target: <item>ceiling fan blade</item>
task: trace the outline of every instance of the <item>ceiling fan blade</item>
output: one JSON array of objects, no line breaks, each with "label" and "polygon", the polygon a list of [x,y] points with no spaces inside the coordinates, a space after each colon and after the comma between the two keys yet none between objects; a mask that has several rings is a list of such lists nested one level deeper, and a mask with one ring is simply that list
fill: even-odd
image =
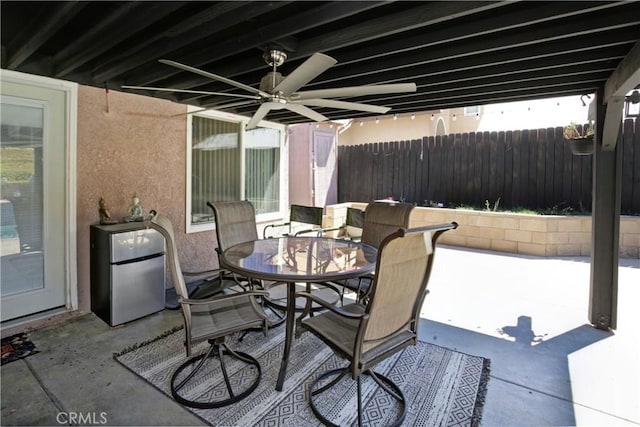
[{"label": "ceiling fan blade", "polygon": [[211,79],[219,81],[264,97],[270,95],[260,90],[236,81],[196,68],[173,61],[164,59],[160,59],[159,62],[187,71],[195,73]]},{"label": "ceiling fan blade", "polygon": [[288,104],[281,104],[284,108],[301,115],[311,119],[318,122],[327,121],[328,118],[321,114],[316,112],[313,110],[301,104],[286,103]]},{"label": "ceiling fan blade", "polygon": [[174,117],[188,115],[210,110],[222,110],[238,106],[243,106],[252,104],[257,101],[238,101],[231,103],[225,104],[212,106],[210,107],[202,108],[184,113],[178,114],[171,116]]},{"label": "ceiling fan blade", "polygon": [[273,93],[281,92],[285,97],[288,96],[309,82],[332,66],[338,62],[335,59],[329,56],[319,53],[315,53],[286,77],[274,88]]},{"label": "ceiling fan blade", "polygon": [[290,96],[291,100],[299,100],[321,98],[348,97],[395,93],[414,92],[418,89],[415,83],[401,83],[397,84],[369,85],[327,89],[322,89],[298,92],[294,93]]},{"label": "ceiling fan blade", "polygon": [[121,88],[126,89],[146,90],[153,91],[175,92],[182,93],[201,94],[205,95],[224,96],[251,99],[257,100],[261,99],[260,96],[254,95],[247,95],[216,92],[203,91],[183,89],[169,88],[156,87],[136,86],[122,85]]},{"label": "ceiling fan blade", "polygon": [[258,123],[265,117],[270,110],[275,109],[281,109],[283,104],[279,103],[271,102],[262,103],[258,109],[247,124],[245,129],[249,130],[257,127]]},{"label": "ceiling fan blade", "polygon": [[207,108],[210,109],[221,110],[234,107],[241,106],[249,105],[258,103],[258,101],[254,100],[250,100],[252,101],[238,101],[225,104],[218,105],[214,105]]},{"label": "ceiling fan blade", "polygon": [[325,99],[306,99],[301,101],[292,101],[292,103],[322,107],[342,109],[362,111],[383,114],[387,113],[392,108],[367,104]]},{"label": "ceiling fan blade", "polygon": [[183,113],[173,115],[170,117],[176,117],[189,115],[194,114],[205,111],[210,110],[210,108],[202,108],[196,110],[190,111]]}]

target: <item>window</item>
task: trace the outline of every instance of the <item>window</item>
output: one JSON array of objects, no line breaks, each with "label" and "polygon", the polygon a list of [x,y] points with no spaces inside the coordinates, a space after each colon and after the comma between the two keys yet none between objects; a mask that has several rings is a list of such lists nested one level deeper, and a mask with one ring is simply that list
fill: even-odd
[{"label": "window", "polygon": [[471,106],[467,107],[464,107],[464,114],[465,116],[469,116],[478,115],[480,112],[480,106]]},{"label": "window", "polygon": [[189,143],[190,161],[187,166],[190,179],[188,186],[188,231],[199,231],[213,228],[214,220],[213,213],[207,205],[207,201],[249,200],[254,206],[259,220],[279,215],[281,211],[283,163],[284,126],[275,124],[246,131],[243,130],[248,120],[244,117],[207,111],[206,115],[194,115],[190,117]]}]

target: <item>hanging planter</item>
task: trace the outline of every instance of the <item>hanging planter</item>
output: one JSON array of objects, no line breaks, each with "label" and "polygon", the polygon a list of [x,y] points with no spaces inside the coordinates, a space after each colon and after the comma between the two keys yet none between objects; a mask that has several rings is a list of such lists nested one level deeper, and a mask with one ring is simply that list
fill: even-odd
[{"label": "hanging planter", "polygon": [[586,137],[580,138],[575,138],[567,139],[572,152],[575,155],[589,155],[594,153],[594,147],[593,136]]},{"label": "hanging planter", "polygon": [[594,148],[594,126],[591,124],[587,124],[582,128],[578,127],[575,122],[571,122],[570,124],[564,127],[563,133],[564,137],[568,142],[572,152],[575,155],[588,155],[593,154]]}]

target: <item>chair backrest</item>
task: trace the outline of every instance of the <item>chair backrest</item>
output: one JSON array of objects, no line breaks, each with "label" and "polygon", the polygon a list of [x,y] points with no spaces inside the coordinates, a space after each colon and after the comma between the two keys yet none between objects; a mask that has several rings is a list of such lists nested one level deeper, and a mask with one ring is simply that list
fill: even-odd
[{"label": "chair backrest", "polygon": [[323,221],[323,207],[305,206],[293,204],[290,207],[290,215],[289,219],[290,227],[290,234],[295,234],[296,230],[296,223],[301,224],[309,224],[317,228],[321,228]]},{"label": "chair backrest", "polygon": [[208,202],[207,205],[213,210],[216,224],[216,233],[218,244],[217,250],[221,252],[234,245],[258,239],[255,210],[252,204],[248,201],[232,201],[228,202]]},{"label": "chair backrest", "polygon": [[292,204],[290,207],[290,222],[296,222],[315,225],[322,226],[323,214],[323,208],[321,207],[305,206]]},{"label": "chair backrest", "polygon": [[420,312],[427,290],[427,286],[432,266],[436,240],[446,230],[456,228],[456,223],[424,227],[407,230],[403,228],[385,238],[378,252],[375,278],[372,285],[366,310],[369,316],[363,335],[362,352],[379,344],[380,340],[408,332],[416,339]]},{"label": "chair backrest", "polygon": [[408,228],[410,215],[416,205],[405,203],[396,203],[374,202],[367,205],[364,216],[364,225],[362,235],[362,242],[378,248],[385,237],[401,228]]},{"label": "chair backrest", "polygon": [[355,208],[348,207],[347,210],[345,224],[346,231],[346,235],[351,238],[361,238],[364,226],[364,211],[359,209]]},{"label": "chair backrest", "polygon": [[346,220],[345,222],[347,226],[351,226],[359,228],[364,228],[364,211],[360,209],[348,207],[347,209]]},{"label": "chair backrest", "polygon": [[148,223],[150,227],[161,233],[165,239],[165,243],[167,254],[167,261],[174,287],[178,296],[184,298],[188,298],[188,292],[180,265],[172,224],[168,218],[162,215],[158,214]]}]

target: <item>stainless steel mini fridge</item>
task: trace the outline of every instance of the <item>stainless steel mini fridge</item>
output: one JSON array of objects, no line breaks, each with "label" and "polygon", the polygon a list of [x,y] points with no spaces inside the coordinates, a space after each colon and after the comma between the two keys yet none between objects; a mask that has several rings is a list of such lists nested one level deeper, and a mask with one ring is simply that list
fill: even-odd
[{"label": "stainless steel mini fridge", "polygon": [[91,225],[91,308],[94,313],[106,322],[113,326],[125,323],[164,309],[165,303],[165,242],[163,236],[154,229],[147,228],[141,223],[126,223],[111,225]]}]

